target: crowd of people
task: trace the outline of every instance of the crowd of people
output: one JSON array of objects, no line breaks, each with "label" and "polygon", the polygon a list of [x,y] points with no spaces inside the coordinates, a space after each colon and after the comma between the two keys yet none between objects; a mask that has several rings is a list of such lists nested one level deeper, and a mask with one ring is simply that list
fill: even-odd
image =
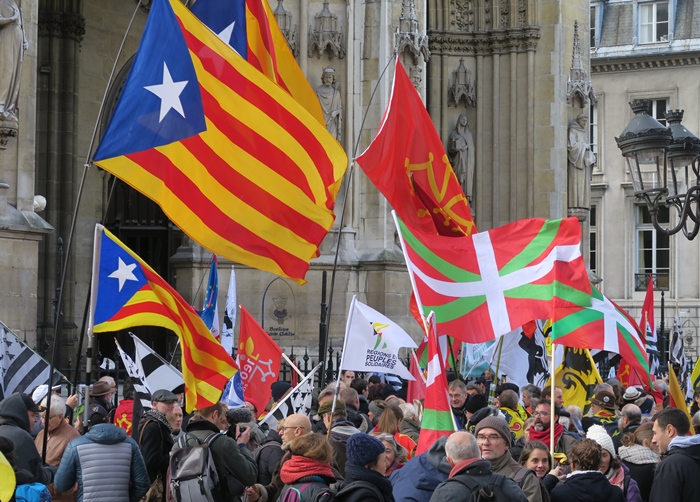
[{"label": "crowd of people", "polygon": [[[16,485],[44,485],[56,501],[168,501],[181,499],[171,491],[171,451],[208,442],[217,480],[211,495],[214,501],[274,502],[331,500],[361,502],[444,502],[478,500],[540,501],[620,501],[631,502],[692,501],[700,491],[700,435],[692,435],[691,420],[685,412],[669,406],[662,383],[654,396],[637,387],[623,388],[616,379],[596,386],[588,412],[564,402],[562,389],[545,388],[492,382],[489,373],[470,383],[456,378],[449,383],[449,399],[457,431],[444,434],[424,451],[416,454],[420,433],[421,402],[406,403],[404,390],[373,375],[366,379],[344,370],[339,381],[318,392],[311,415],[293,414],[269,425],[259,419],[293,389],[287,382],[274,382],[271,402],[261,406],[252,398],[244,408],[229,409],[223,402],[185,414],[181,396],[163,388],[152,393],[151,408],[134,419],[133,387],[126,380],[123,398],[115,408],[116,382],[108,376],[94,384],[87,407],[87,425],[74,416],[78,396],[60,397],[61,387],[40,386],[30,395],[16,393],[0,401],[0,452],[15,471]],[[700,433],[700,411],[696,411],[692,425]]]}]

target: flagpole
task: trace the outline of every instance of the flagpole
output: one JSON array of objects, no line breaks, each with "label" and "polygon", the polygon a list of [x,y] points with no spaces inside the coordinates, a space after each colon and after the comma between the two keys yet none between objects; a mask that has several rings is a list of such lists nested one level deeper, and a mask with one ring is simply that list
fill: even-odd
[{"label": "flagpole", "polygon": [[[495,373],[495,380],[500,379],[500,372],[499,374],[502,348],[504,337],[502,336],[499,340],[498,344],[498,348],[497,361]],[[495,400],[495,385],[491,385],[489,391],[489,405],[493,404]]]},{"label": "flagpole", "polygon": [[[322,364],[323,363],[319,363],[299,384],[290,391],[288,396],[295,392],[312,377]],[[266,420],[273,415],[274,412],[284,403],[286,399],[283,399],[278,402],[258,423],[259,424],[265,423]]]},{"label": "flagpole", "polygon": [[344,338],[340,364],[337,369],[337,375],[334,395],[331,412],[331,424],[327,430],[327,440],[329,441],[332,427],[333,415],[335,411],[339,393],[339,385],[341,377],[341,369],[343,365],[347,347],[348,332],[351,325],[355,310],[356,299],[356,295],[353,295],[347,322],[346,325],[346,329]]},{"label": "flagpole", "polygon": [[[417,368],[420,369],[420,364],[416,354],[415,349],[411,349],[412,356],[416,365]],[[428,382],[423,374],[423,372],[419,371],[419,372],[424,384]],[[426,349],[424,350],[427,350],[427,346]]]},{"label": "flagpole", "polygon": [[551,345],[550,379],[551,380],[550,401],[550,455],[554,456],[554,443],[555,409],[556,404],[555,401],[555,374],[554,359],[556,350],[554,341]]},{"label": "flagpole", "polygon": [[282,357],[290,366],[300,377],[305,378],[306,374],[305,376],[298,368],[289,358],[283,351],[282,353]]}]

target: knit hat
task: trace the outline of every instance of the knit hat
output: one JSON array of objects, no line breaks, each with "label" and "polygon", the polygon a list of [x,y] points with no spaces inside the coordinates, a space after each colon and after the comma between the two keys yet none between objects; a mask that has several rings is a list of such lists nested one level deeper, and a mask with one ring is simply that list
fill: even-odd
[{"label": "knit hat", "polygon": [[[331,412],[333,403],[333,400],[329,400],[319,405],[317,412],[320,415]],[[345,410],[346,406],[344,401],[340,399],[337,399],[336,404],[336,410]]]},{"label": "knit hat", "polygon": [[603,426],[596,424],[589,426],[586,437],[593,440],[610,453],[611,457],[615,458],[616,456],[615,449],[612,438],[609,435]]},{"label": "knit hat", "polygon": [[271,391],[273,400],[276,402],[280,400],[288,390],[294,387],[288,382],[279,381],[271,384]]},{"label": "knit hat", "polygon": [[374,419],[378,421],[380,417],[384,410],[380,407],[373,401],[368,404],[369,411],[371,411],[374,416]]},{"label": "knit hat", "polygon": [[487,407],[488,403],[486,397],[482,394],[477,394],[470,397],[467,401],[464,410],[470,413],[475,413],[479,410]]},{"label": "knit hat", "polygon": [[480,421],[476,426],[474,433],[475,436],[478,435],[479,431],[486,428],[489,428],[494,430],[500,434],[506,442],[506,444],[510,445],[512,440],[510,429],[505,419],[494,416],[488,416]]},{"label": "knit hat", "polygon": [[385,447],[382,442],[366,433],[356,433],[349,436],[346,446],[347,463],[359,466],[364,466],[371,463],[377,459],[381,454],[385,452]]}]

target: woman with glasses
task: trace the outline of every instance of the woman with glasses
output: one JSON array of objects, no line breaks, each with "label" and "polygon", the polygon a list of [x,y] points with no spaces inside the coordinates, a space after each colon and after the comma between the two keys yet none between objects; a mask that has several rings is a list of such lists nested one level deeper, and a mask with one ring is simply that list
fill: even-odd
[{"label": "woman with glasses", "polygon": [[395,471],[403,467],[407,460],[407,452],[402,446],[398,444],[392,435],[383,433],[373,433],[372,435],[381,441],[385,446],[387,470],[386,471],[386,476],[388,477]]}]

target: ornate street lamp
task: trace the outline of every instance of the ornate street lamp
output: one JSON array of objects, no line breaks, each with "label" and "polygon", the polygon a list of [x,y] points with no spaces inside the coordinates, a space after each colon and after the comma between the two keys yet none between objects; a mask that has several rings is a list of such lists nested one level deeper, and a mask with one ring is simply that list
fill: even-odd
[{"label": "ornate street lamp", "polygon": [[[700,229],[700,145],[700,139],[681,125],[683,110],[672,110],[664,114],[670,126],[665,127],[648,114],[650,102],[646,100],[634,100],[629,104],[635,115],[620,136],[615,139],[625,159],[631,175],[636,198],[646,202],[655,230],[667,235],[672,235],[682,230],[688,240],[694,239]],[[679,220],[674,228],[661,228],[657,218],[660,205],[676,207]]]}]

